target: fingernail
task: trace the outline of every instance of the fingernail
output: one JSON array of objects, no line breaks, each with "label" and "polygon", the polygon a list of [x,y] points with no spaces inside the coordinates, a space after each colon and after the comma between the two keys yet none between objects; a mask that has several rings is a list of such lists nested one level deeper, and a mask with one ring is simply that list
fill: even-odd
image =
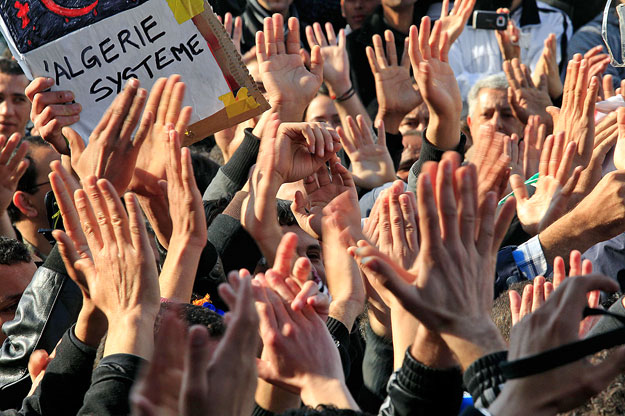
[{"label": "fingernail", "polygon": [[139,82],[136,78],[132,78],[128,81],[128,85],[132,87],[137,87]]},{"label": "fingernail", "polygon": [[74,99],[74,96],[72,92],[65,92],[63,98],[64,96],[64,99],[69,101]]},{"label": "fingernail", "polygon": [[46,83],[50,85],[52,85],[54,83],[54,79],[50,77],[46,78]]}]

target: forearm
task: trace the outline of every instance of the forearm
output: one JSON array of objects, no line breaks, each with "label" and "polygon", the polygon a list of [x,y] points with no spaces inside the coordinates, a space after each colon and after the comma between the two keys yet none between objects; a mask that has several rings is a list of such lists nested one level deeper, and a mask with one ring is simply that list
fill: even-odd
[{"label": "forearm", "polygon": [[401,122],[405,116],[405,113],[389,112],[379,109],[376,116],[376,120],[383,120],[385,128],[387,133],[392,134],[399,134],[399,129]]},{"label": "forearm", "polygon": [[[405,352],[411,344],[416,345],[415,337],[417,334],[418,330],[422,325],[409,313],[398,304],[391,307],[391,323],[393,344],[394,360],[394,368],[395,370],[401,367],[404,360]],[[413,354],[413,356],[422,362],[419,357]]]},{"label": "forearm", "polygon": [[194,282],[203,248],[193,246],[186,244],[184,240],[172,238],[170,246],[159,278],[159,282],[161,297],[174,302],[185,303],[189,303],[193,290]]},{"label": "forearm", "polygon": [[106,332],[108,327],[108,323],[106,317],[99,309],[95,308],[91,302],[85,302],[83,299],[83,306],[79,314],[74,330],[74,334],[79,341],[90,347],[97,348]]},{"label": "forearm", "polygon": [[147,359],[151,358],[154,342],[154,326],[156,311],[146,311],[135,311],[127,313],[122,313],[116,316],[109,318],[109,328],[103,356],[105,357],[116,354],[128,354]]},{"label": "forearm", "polygon": [[336,299],[331,302],[329,309],[329,316],[344,324],[348,331],[351,331],[356,320],[363,310],[363,302]]},{"label": "forearm", "polygon": [[414,340],[410,348],[410,353],[412,357],[421,363],[429,367],[443,369],[451,368],[457,366],[457,362],[453,354],[441,337],[429,330],[424,325],[419,325],[415,335]]},{"label": "forearm", "polygon": [[554,259],[558,256],[562,257],[568,263],[569,254],[573,250],[578,250],[583,253],[598,242],[611,238],[612,236],[606,238],[585,228],[582,224],[588,224],[585,222],[579,222],[579,218],[575,218],[574,210],[552,224],[543,231],[538,236],[547,264],[553,264]]},{"label": "forearm", "polygon": [[506,344],[497,328],[489,317],[485,317],[476,321],[469,325],[462,325],[462,328],[458,328],[455,335],[447,334],[441,334],[444,341],[457,358],[464,372],[473,362],[484,356],[507,348]]},{"label": "forearm", "polygon": [[[362,116],[367,126],[371,128],[373,124],[358,94],[354,93],[350,98],[340,101],[335,99],[334,103],[337,109],[342,125],[347,127],[347,116],[350,116],[355,119],[358,115]],[[335,88],[329,87],[331,96],[335,97],[340,99],[350,89],[347,86],[351,85],[351,81],[349,79],[341,84],[347,87],[339,88]]]},{"label": "forearm", "polygon": [[439,149],[444,151],[456,149],[459,146],[461,129],[460,128],[460,114],[455,117],[441,117],[430,108],[430,118],[426,133],[426,137],[431,144]]}]

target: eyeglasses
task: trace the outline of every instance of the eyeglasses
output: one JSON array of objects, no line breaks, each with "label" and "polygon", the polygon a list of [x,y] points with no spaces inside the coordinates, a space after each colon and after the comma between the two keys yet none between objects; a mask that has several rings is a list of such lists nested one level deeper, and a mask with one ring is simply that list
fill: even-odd
[{"label": "eyeglasses", "polygon": [[602,29],[601,34],[611,59],[611,65],[615,67],[625,67],[625,42],[624,44],[625,36],[625,4],[620,4],[616,6],[616,10],[619,20],[620,42],[621,53],[620,54],[620,61],[615,57],[611,49],[610,43],[607,35],[608,21],[610,10],[613,0],[609,0],[606,4],[604,11],[602,23]]},{"label": "eyeglasses", "polygon": [[29,193],[33,193],[37,192],[38,188],[44,185],[49,184],[50,184],[50,182],[49,180],[38,184],[33,185],[30,189],[32,191]]}]

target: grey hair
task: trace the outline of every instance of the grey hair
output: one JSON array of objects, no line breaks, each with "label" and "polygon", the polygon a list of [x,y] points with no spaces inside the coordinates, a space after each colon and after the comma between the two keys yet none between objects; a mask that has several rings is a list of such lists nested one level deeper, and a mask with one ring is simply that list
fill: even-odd
[{"label": "grey hair", "polygon": [[503,72],[499,72],[479,79],[471,88],[467,96],[468,108],[468,115],[473,115],[479,94],[482,89],[487,89],[507,90],[509,86],[508,80]]}]

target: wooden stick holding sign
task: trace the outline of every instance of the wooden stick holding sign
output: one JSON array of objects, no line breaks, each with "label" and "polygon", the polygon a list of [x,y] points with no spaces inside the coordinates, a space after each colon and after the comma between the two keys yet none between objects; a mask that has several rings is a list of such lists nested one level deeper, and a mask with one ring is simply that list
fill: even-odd
[{"label": "wooden stick holding sign", "polygon": [[179,73],[188,86],[184,104],[194,109],[184,141],[186,146],[218,131],[235,125],[265,111],[269,106],[249,74],[227,33],[205,0],[86,0],[81,7],[75,7],[83,0],[72,0],[73,8],[60,5],[57,0],[0,0],[0,28],[13,54],[29,78],[44,76],[54,78],[53,90],[71,90],[83,108],[80,121],[72,126],[83,138],[87,139],[101,116],[128,79],[133,77],[139,79],[143,87],[149,89],[158,78]]}]

